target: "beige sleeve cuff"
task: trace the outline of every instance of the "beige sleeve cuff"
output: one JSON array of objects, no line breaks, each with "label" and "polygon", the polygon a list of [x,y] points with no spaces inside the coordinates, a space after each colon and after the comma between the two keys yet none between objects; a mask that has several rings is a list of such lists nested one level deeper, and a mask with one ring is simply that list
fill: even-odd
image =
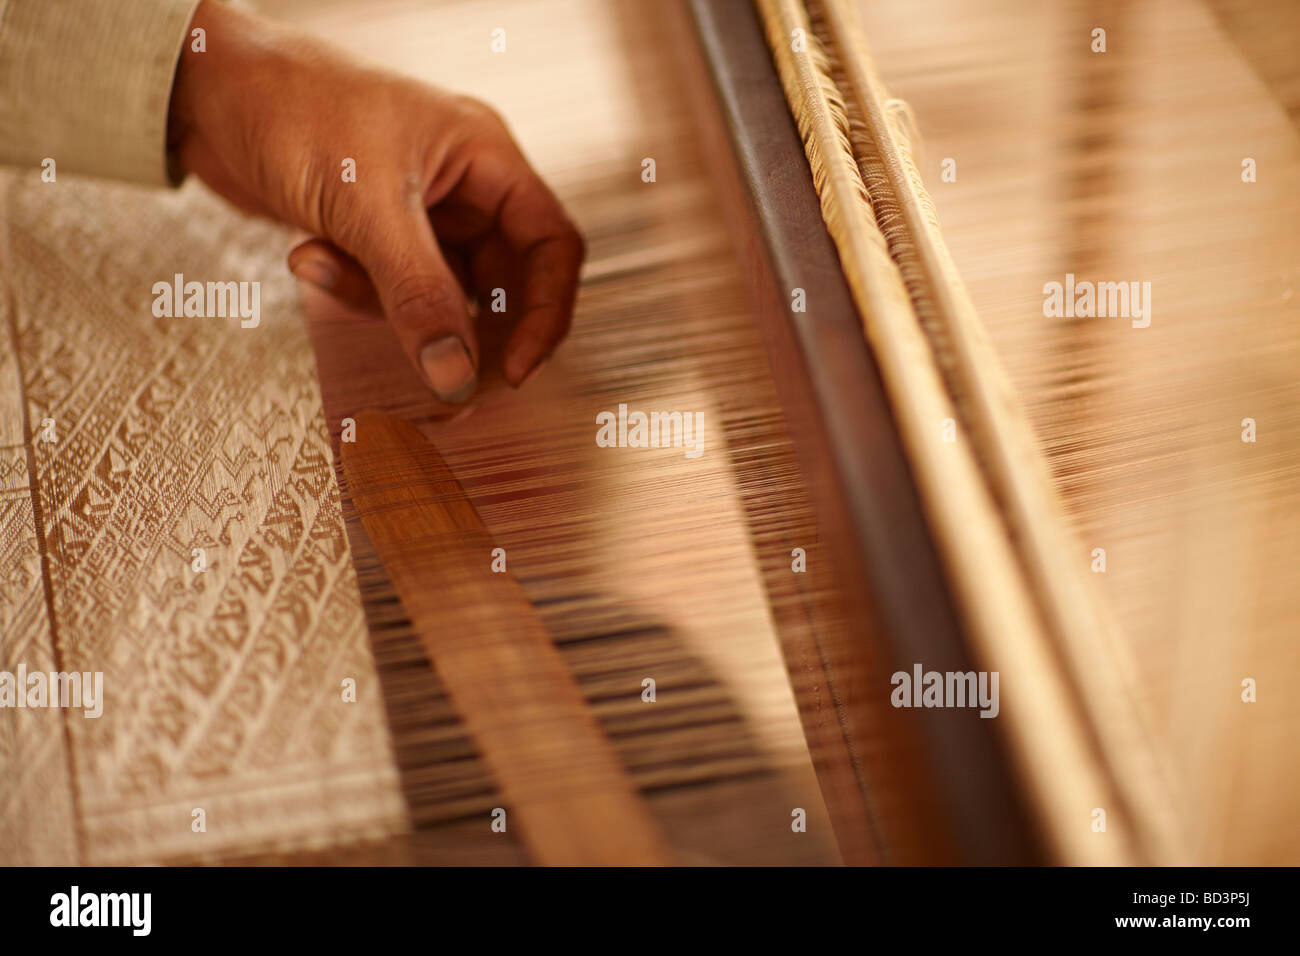
[{"label": "beige sleeve cuff", "polygon": [[75,172],[154,185],[169,185],[166,146],[169,100],[176,67],[198,0],[0,0],[0,163],[38,168],[46,158],[53,158],[58,172]]}]

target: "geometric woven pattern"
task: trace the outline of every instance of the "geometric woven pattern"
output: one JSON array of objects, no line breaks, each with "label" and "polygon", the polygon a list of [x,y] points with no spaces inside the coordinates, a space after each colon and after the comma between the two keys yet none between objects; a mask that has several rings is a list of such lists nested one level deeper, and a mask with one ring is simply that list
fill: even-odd
[{"label": "geometric woven pattern", "polygon": [[[135,863],[293,849],[390,834],[405,829],[405,816],[347,540],[312,356],[283,259],[284,232],[237,216],[195,183],[167,195],[67,178],[51,185],[28,175],[0,178],[3,201],[3,347],[0,367],[0,668],[104,672],[104,716],[88,719],[78,710],[0,710],[0,862]],[[261,323],[244,329],[238,318],[154,317],[152,285],[180,273],[188,280],[261,282]],[[204,810],[206,831],[194,831],[194,809]],[[356,703],[343,699],[348,678],[356,683]]]}]

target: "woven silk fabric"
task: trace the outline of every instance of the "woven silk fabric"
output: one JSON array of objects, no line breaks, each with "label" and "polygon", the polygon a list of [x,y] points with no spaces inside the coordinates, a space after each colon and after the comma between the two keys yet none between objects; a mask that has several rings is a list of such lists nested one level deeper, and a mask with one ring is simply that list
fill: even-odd
[{"label": "woven silk fabric", "polygon": [[[394,833],[407,826],[341,511],[313,359],[284,262],[285,236],[274,227],[240,218],[196,184],[169,195],[61,178],[55,184],[16,174],[0,180],[0,518],[0,670],[103,672],[104,706],[98,719],[74,709],[0,709],[0,864],[134,863],[213,858],[324,845]],[[243,329],[238,318],[154,317],[152,286],[180,272],[189,281],[260,281],[261,322]],[[344,699],[347,680],[355,682],[355,703]],[[207,570],[192,570],[198,548]]]}]

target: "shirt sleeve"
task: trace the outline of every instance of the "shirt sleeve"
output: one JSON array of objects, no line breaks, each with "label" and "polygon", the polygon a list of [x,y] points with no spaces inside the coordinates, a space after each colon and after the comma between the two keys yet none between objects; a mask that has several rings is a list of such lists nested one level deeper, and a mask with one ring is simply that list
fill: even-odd
[{"label": "shirt sleeve", "polygon": [[0,0],[0,163],[38,168],[47,157],[55,161],[57,173],[73,172],[154,185],[175,184],[168,167],[166,134],[170,95],[177,64],[198,0]]}]

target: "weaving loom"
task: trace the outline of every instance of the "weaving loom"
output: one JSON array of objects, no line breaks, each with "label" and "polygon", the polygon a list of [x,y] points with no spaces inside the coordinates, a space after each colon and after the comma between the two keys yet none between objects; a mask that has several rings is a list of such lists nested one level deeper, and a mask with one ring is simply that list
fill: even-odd
[{"label": "weaving loom", "polygon": [[[340,438],[347,418],[370,436],[376,411],[412,424],[432,442],[404,475],[440,478],[483,525],[474,547],[502,547],[530,623],[549,638],[647,816],[642,863],[1098,862],[1297,863],[1295,745],[1300,526],[1296,228],[1300,160],[1288,63],[1238,5],[1178,0],[1084,4],[698,0],[663,6],[649,2],[303,3],[260,5],[363,55],[494,103],[584,232],[590,251],[572,336],[520,393],[486,379],[482,406],[463,418],[435,405],[386,326],[295,288],[283,271],[284,235],[238,216],[192,183],[170,198],[82,182],[51,201],[22,176],[5,174],[0,427],[4,469],[0,671],[19,665],[106,672],[106,714],[96,722],[54,711],[0,711],[0,863],[553,862],[541,841],[490,826],[503,798],[499,745],[466,729],[464,706],[422,644],[411,588],[379,556]],[[263,281],[262,328],[159,322],[138,305],[145,277],[222,270]],[[891,674],[924,670],[1000,672],[1001,712],[891,707]],[[598,447],[596,416],[621,408],[702,414],[702,450]],[[1145,317],[1046,316],[1044,285],[1078,281],[1150,282]],[[454,589],[423,613],[460,621]],[[57,446],[33,439],[47,417],[62,423]],[[203,575],[187,569],[195,546],[216,556]],[[493,54],[486,37],[504,27],[508,52]]]}]

